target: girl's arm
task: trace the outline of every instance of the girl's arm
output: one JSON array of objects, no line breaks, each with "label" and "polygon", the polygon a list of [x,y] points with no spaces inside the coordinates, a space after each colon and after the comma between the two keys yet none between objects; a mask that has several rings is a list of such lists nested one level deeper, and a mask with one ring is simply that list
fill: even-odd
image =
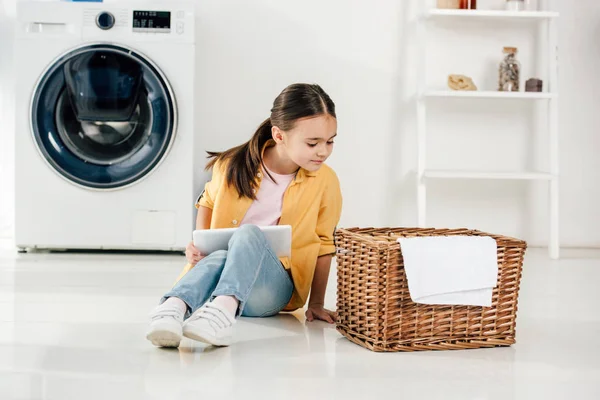
[{"label": "girl's arm", "polygon": [[320,247],[312,282],[308,308],[306,312],[307,321],[322,320],[334,324],[337,314],[324,308],[324,299],[328,281],[331,262],[332,258],[336,251],[335,238],[335,230],[337,225],[340,220],[342,204],[342,197],[338,178],[331,169],[326,169],[324,175],[327,180],[327,185],[320,201],[320,206],[316,229],[316,233],[320,239]]},{"label": "girl's arm", "polygon": [[196,228],[197,230],[204,229],[209,229],[211,224],[212,214],[212,209],[203,206],[199,206],[197,212],[196,224]]},{"label": "girl's arm", "polygon": [[[198,206],[197,212],[196,225],[196,229],[209,229],[211,224],[212,214],[212,209],[202,206]],[[188,271],[202,259],[206,255],[202,255],[198,249],[194,245],[192,241],[187,245],[185,253],[188,264],[184,270],[184,273],[180,277]]]},{"label": "girl's arm", "polygon": [[330,270],[332,255],[330,254],[318,257],[311,287],[310,297],[306,317],[308,321],[312,321],[315,319],[322,320],[334,324],[336,315],[335,313],[324,308],[324,301]]}]

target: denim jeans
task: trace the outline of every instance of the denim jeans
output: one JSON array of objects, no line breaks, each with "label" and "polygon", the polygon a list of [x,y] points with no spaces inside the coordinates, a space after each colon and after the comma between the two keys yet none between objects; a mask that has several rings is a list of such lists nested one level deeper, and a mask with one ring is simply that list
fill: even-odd
[{"label": "denim jeans", "polygon": [[205,257],[177,282],[170,292],[164,295],[161,303],[170,297],[176,297],[184,301],[189,307],[186,317],[190,315],[208,301],[222,295],[234,296],[240,303],[236,316],[261,317],[276,315],[286,306],[291,298],[294,286],[290,276],[274,253],[261,230],[256,225],[244,225],[237,229],[229,241],[228,250],[217,251]]}]

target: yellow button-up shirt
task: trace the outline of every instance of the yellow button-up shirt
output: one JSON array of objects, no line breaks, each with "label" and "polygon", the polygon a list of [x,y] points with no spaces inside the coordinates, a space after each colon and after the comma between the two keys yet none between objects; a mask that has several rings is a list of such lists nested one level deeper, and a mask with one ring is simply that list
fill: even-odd
[{"label": "yellow button-up shirt", "polygon": [[[308,298],[318,256],[335,254],[334,232],[340,218],[342,205],[342,197],[338,177],[331,168],[324,164],[318,171],[312,172],[301,168],[284,193],[281,216],[279,225],[292,225],[292,241],[291,258],[280,258],[285,269],[290,270],[295,289],[291,299],[285,310],[291,311],[304,306]],[[241,198],[234,187],[228,185],[226,181],[226,167],[218,162],[213,169],[212,179],[205,185],[205,189],[195,206],[202,206],[212,209],[211,229],[238,227],[253,201],[245,196]],[[266,173],[262,171],[257,173],[256,180],[258,187]],[[177,280],[179,280],[194,266],[187,264]]]}]

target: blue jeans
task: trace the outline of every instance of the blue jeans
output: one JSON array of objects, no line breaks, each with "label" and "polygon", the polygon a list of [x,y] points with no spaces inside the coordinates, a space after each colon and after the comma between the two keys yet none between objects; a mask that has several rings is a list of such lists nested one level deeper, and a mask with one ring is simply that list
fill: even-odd
[{"label": "blue jeans", "polygon": [[244,225],[237,229],[229,241],[228,250],[217,251],[205,257],[177,282],[170,292],[164,295],[161,303],[170,297],[176,297],[184,301],[189,307],[187,317],[208,301],[223,295],[234,296],[240,303],[236,316],[242,315],[249,317],[265,317],[275,315],[281,311],[290,301],[294,287],[290,276],[274,253],[261,230],[256,225]]}]

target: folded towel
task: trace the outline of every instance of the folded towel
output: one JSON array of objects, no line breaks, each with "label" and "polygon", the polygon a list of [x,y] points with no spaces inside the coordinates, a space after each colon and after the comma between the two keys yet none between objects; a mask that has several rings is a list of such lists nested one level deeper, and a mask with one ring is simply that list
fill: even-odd
[{"label": "folded towel", "polygon": [[421,304],[491,306],[493,289],[496,285],[498,272],[497,251],[496,241],[490,237],[466,236],[433,236],[429,237],[399,238],[410,294],[413,301]]}]

